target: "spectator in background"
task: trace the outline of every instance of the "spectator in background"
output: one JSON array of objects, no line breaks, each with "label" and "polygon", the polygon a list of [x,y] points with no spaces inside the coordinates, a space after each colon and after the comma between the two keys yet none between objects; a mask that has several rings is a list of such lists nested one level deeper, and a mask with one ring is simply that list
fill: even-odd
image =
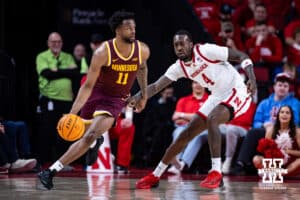
[{"label": "spectator in background", "polygon": [[267,30],[268,33],[273,34],[275,33],[276,29],[274,23],[269,19],[268,18],[267,10],[264,4],[260,3],[261,4],[256,4],[253,13],[253,18],[247,21],[245,26],[246,30],[246,35],[247,33],[248,37],[255,37],[257,33],[255,26],[258,24],[266,24]]},{"label": "spectator in background", "polygon": [[172,116],[174,112],[176,104],[176,99],[174,96],[174,86],[170,85],[160,92],[160,97],[157,99],[152,99],[148,104],[148,109],[147,107],[148,112],[146,112],[145,117],[143,124],[143,138],[145,143],[144,146],[143,160],[147,163],[145,164],[151,166],[157,162],[163,154],[165,150],[168,146],[172,140],[172,133],[174,129],[174,125],[172,120]]},{"label": "spectator in background", "polygon": [[243,34],[243,39],[246,31],[245,30],[246,22],[251,19],[253,18],[253,14],[255,7],[255,6],[257,3],[261,3],[261,0],[249,0],[247,1],[243,1],[241,5],[234,10],[232,14],[232,20],[235,25],[241,27],[241,30]]},{"label": "spectator in background", "polygon": [[270,72],[270,74],[276,73],[276,68],[280,66],[281,69],[282,64],[281,64],[283,56],[283,49],[281,40],[275,35],[270,34],[268,31],[267,25],[263,23],[261,24],[256,24],[255,26],[255,30],[256,36],[248,39],[246,42],[246,49],[248,49],[248,53],[254,63],[254,66],[261,66],[268,67]]},{"label": "spectator in background", "polygon": [[[199,109],[206,100],[208,98],[208,94],[202,86],[193,80],[192,85],[192,94],[181,98],[177,101],[176,109],[172,117],[173,122],[174,121],[176,128],[173,132],[173,141],[175,141],[184,128],[185,129],[187,125],[191,120],[193,116]],[[186,168],[190,168],[199,151],[204,144],[207,143],[207,137],[208,131],[204,131],[201,133],[188,143],[188,144],[185,148],[181,153],[177,155],[172,164],[168,170],[168,172],[176,174],[180,174],[182,170],[186,167]]]},{"label": "spectator in background", "polygon": [[294,41],[290,43],[292,44],[287,46],[287,59],[283,66],[283,67],[282,71],[288,73],[291,77],[293,79],[298,79],[299,82],[299,77],[296,75],[300,73],[300,26],[294,30],[293,36],[291,39]]},{"label": "spectator in background", "polygon": [[[3,121],[0,124],[0,172],[5,172],[9,171],[10,173],[19,172],[17,173],[31,171],[35,167],[37,163],[36,159],[20,159],[20,155],[21,149],[25,148],[25,150],[29,150],[29,144],[24,144],[29,141],[28,140],[28,135],[25,135],[26,131],[24,130],[19,130],[20,135],[18,136],[17,137],[18,131],[17,129],[21,127],[14,126],[12,121],[7,122]],[[17,138],[20,138],[22,143],[23,148],[17,149]]]},{"label": "spectator in background", "polygon": [[[56,160],[68,147],[71,144],[61,139],[57,133],[56,128],[57,123],[64,113],[68,113],[71,108],[74,95],[72,91],[72,78],[78,76],[78,70],[71,54],[62,51],[63,41],[61,36],[58,32],[53,32],[49,35],[47,43],[48,45],[48,50],[39,53],[36,58],[36,68],[38,75],[40,98],[39,96],[38,113],[38,126],[37,147],[38,161],[43,164],[43,163]],[[53,156],[53,151],[55,152]]]},{"label": "spectator in background", "polygon": [[135,127],[133,123],[133,110],[131,107],[125,106],[121,114],[118,118],[116,124],[116,126],[112,127],[109,131],[110,140],[118,140],[117,147],[117,151],[116,155],[115,164],[116,164],[115,169],[117,173],[128,173],[128,169],[130,165],[131,157],[131,149],[134,138],[135,131]]},{"label": "spectator in background", "polygon": [[[272,140],[277,144],[277,148],[282,152],[283,158],[283,168],[287,169],[287,176],[294,176],[300,174],[300,130],[294,122],[294,114],[292,108],[286,105],[281,107],[276,115],[276,119],[274,125],[270,126],[266,131],[265,138]],[[253,161],[254,166],[258,169],[264,168],[262,163],[264,157],[269,158],[279,158],[277,157],[269,157],[268,152],[259,152],[264,155],[258,155],[254,156]],[[270,150],[269,148],[264,150]],[[276,150],[271,150],[274,151]]]},{"label": "spectator in background", "polygon": [[217,40],[216,39],[220,31],[219,12],[219,8],[218,3],[212,0],[197,0],[192,3],[192,5],[193,7],[196,15],[200,21],[203,25],[206,31],[211,35],[213,40]]},{"label": "spectator in background", "polygon": [[283,105],[289,105],[293,110],[295,118],[294,119],[296,125],[299,125],[300,104],[297,98],[295,98],[293,94],[289,92],[290,84],[291,80],[289,75],[286,73],[280,73],[276,75],[273,87],[274,93],[267,98],[261,101],[258,106],[256,110],[253,122],[253,127],[254,128],[250,129],[242,143],[235,167],[231,173],[234,174],[239,174],[244,173],[244,170],[251,172],[253,168],[252,161],[253,156],[256,154],[256,148],[259,140],[265,136],[265,131],[274,124],[278,110]]},{"label": "spectator in background", "polygon": [[226,46],[232,49],[236,50],[245,51],[245,48],[243,44],[241,39],[241,35],[237,32],[236,31],[233,24],[229,21],[224,21],[226,22],[222,22],[221,27],[221,31],[218,38],[217,43],[222,46]]},{"label": "spectator in background", "polygon": [[76,44],[73,50],[73,56],[79,72],[77,76],[72,79],[72,89],[74,96],[75,97],[76,97],[81,84],[80,83],[83,76],[87,74],[88,68],[88,64],[86,58],[87,55],[85,46],[83,44],[79,43],[77,44]]},{"label": "spectator in background", "polygon": [[90,43],[90,47],[92,50],[93,53],[101,44],[104,40],[102,35],[97,33],[91,35]]},{"label": "spectator in background", "polygon": [[[96,49],[100,46],[103,41],[104,41],[102,35],[95,33],[97,34],[92,34],[90,40],[90,47],[92,51],[92,55],[94,53]],[[81,86],[84,83],[87,77],[86,75],[83,75],[80,82]],[[88,62],[90,62],[90,57],[88,57]]]}]

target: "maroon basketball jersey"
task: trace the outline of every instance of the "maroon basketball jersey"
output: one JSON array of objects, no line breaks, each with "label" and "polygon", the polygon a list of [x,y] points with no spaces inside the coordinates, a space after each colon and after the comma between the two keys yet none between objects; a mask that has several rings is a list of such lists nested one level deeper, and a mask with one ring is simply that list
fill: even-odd
[{"label": "maroon basketball jersey", "polygon": [[125,97],[130,94],[130,90],[135,80],[137,71],[141,63],[140,42],[136,39],[132,44],[132,49],[130,55],[126,58],[121,55],[117,48],[115,42],[115,38],[106,42],[105,43],[107,47],[108,51],[108,62],[107,66],[102,67],[102,68],[94,89],[99,90],[105,94],[114,97]]}]

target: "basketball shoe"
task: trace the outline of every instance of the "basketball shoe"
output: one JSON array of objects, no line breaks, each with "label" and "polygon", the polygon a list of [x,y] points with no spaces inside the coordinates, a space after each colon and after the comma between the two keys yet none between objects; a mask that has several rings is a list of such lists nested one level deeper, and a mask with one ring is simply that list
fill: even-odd
[{"label": "basketball shoe", "polygon": [[49,190],[53,188],[53,178],[56,172],[55,170],[51,171],[50,169],[45,169],[47,170],[44,170],[39,173],[38,172],[38,177],[40,181],[43,185],[43,186]]},{"label": "basketball shoe", "polygon": [[104,141],[104,137],[101,135],[100,137],[96,139],[96,144],[93,148],[89,148],[89,149],[86,155],[86,165],[92,165],[96,162],[98,155],[98,150],[100,146]]},{"label": "basketball shoe", "polygon": [[223,185],[223,183],[222,174],[217,171],[214,170],[210,172],[209,173],[206,178],[202,181],[200,182],[200,186],[206,188],[214,189],[215,188],[222,187]]},{"label": "basketball shoe", "polygon": [[152,174],[154,173],[151,173],[149,174],[136,182],[136,188],[139,189],[148,189],[156,187],[158,187],[159,183],[159,177],[156,177]]}]

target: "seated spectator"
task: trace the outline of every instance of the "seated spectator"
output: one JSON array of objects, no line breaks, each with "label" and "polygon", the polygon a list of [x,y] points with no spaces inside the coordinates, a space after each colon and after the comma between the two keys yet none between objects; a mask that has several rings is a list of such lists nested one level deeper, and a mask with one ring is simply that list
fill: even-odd
[{"label": "seated spectator", "polygon": [[83,44],[79,43],[80,44],[76,44],[73,50],[73,55],[75,62],[77,66],[77,70],[79,71],[78,76],[73,77],[72,80],[72,88],[74,95],[74,97],[76,97],[79,89],[80,87],[80,83],[83,76],[86,75],[86,74],[88,70],[88,64],[86,59],[86,55],[87,56],[85,47]]},{"label": "seated spectator", "polygon": [[276,29],[274,23],[269,19],[268,18],[267,10],[265,6],[266,5],[259,3],[261,4],[256,4],[253,13],[253,18],[247,21],[246,24],[246,33],[248,36],[249,37],[255,37],[257,33],[257,32],[255,29],[256,24],[266,24],[267,29],[268,33],[273,34],[275,33]]},{"label": "seated spectator", "polygon": [[[254,166],[258,169],[264,168],[262,163],[264,158],[283,158],[283,164],[284,164],[283,168],[287,169],[287,176],[292,176],[300,174],[300,129],[296,127],[294,120],[294,114],[292,109],[290,106],[284,105],[279,110],[277,114],[275,123],[266,130],[265,138],[275,142],[277,147],[276,149],[265,149],[262,145],[258,146],[258,150],[262,151],[262,155],[258,155],[254,156],[253,161]],[[277,157],[279,154],[274,151],[278,151],[279,150],[282,157]],[[272,151],[272,153],[268,152],[266,151]],[[271,154],[277,154],[276,156]],[[261,144],[261,140],[259,144]]]},{"label": "seated spectator", "polygon": [[[191,120],[195,112],[197,112],[202,105],[206,100],[208,98],[208,94],[202,86],[196,82],[192,82],[192,94],[181,98],[177,101],[176,109],[173,115],[172,119],[174,122],[176,127],[173,133],[173,141],[175,141],[178,136]],[[174,159],[173,164],[168,170],[168,172],[176,174],[180,174],[182,170],[186,167],[187,169],[190,168],[194,160],[203,144],[207,143],[207,131],[203,131],[203,132],[190,141],[184,150]]]},{"label": "seated spectator", "polygon": [[[17,143],[17,139],[16,135],[17,127],[13,127],[13,131],[11,125],[6,127],[4,124],[0,123],[0,171],[3,172],[17,173],[31,171],[35,167],[37,163],[36,159],[20,159],[16,143]],[[23,135],[19,138],[26,140],[21,142],[24,144],[29,140]],[[26,149],[24,150],[29,150],[29,144],[27,144],[22,147]]]},{"label": "seated spectator", "polygon": [[239,31],[236,32],[234,25],[229,21],[225,21],[227,22],[222,22],[221,27],[221,32],[219,33],[217,42],[219,45],[226,46],[233,49],[243,51],[245,51],[245,48],[242,42],[240,33],[239,32]]},{"label": "seated spectator", "polygon": [[134,137],[135,129],[135,127],[133,123],[133,109],[129,107],[125,107],[122,113],[117,120],[116,125],[116,126],[110,129],[109,132],[110,140],[118,140],[116,157],[115,162],[116,167],[115,168],[117,173],[127,173],[130,164],[131,158],[131,149]]},{"label": "seated spectator", "polygon": [[270,34],[268,31],[267,25],[263,23],[261,24],[256,24],[255,26],[255,30],[256,36],[251,38],[246,41],[246,49],[248,49],[248,53],[251,58],[256,66],[265,66],[269,67],[270,71],[272,73],[275,67],[280,65],[281,67],[281,63],[283,56],[283,49],[281,40],[275,35]]},{"label": "seated spectator", "polygon": [[222,166],[222,173],[227,175],[230,171],[231,165],[237,146],[239,138],[247,136],[246,135],[248,130],[251,128],[254,114],[256,108],[256,104],[252,101],[251,105],[245,113],[229,122],[226,124],[220,124],[219,128],[222,134],[224,134],[226,138],[226,147],[225,160]]},{"label": "seated spectator", "polygon": [[267,98],[261,101],[258,106],[256,110],[253,122],[253,127],[250,129],[242,143],[235,167],[231,173],[234,174],[240,174],[245,172],[244,170],[252,171],[253,168],[252,161],[253,156],[257,154],[256,149],[259,140],[265,136],[265,130],[272,126],[275,122],[277,113],[279,109],[282,105],[288,105],[292,108],[295,118],[294,117],[295,124],[299,124],[300,105],[298,99],[294,97],[293,93],[289,93],[290,82],[291,80],[289,75],[285,73],[280,73],[276,75],[275,81],[273,86],[274,92]]}]

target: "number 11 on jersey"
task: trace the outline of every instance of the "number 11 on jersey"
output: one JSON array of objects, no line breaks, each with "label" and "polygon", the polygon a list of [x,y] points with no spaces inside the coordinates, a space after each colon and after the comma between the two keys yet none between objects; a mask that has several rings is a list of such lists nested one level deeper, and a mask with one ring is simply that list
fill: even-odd
[{"label": "number 11 on jersey", "polygon": [[120,72],[118,78],[119,79],[115,82],[118,84],[126,85],[127,83],[128,77],[128,73],[124,73]]}]

